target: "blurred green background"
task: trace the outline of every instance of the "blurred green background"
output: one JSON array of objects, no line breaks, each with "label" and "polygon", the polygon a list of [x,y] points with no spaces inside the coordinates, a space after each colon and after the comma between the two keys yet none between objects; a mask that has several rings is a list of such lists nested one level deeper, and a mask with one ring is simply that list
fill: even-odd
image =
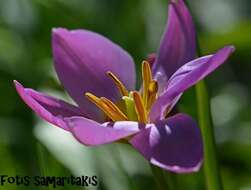
[{"label": "blurred green background", "polygon": [[[156,51],[167,17],[167,0],[69,0],[0,0],[0,119],[0,174],[14,175],[54,175],[58,176],[81,175],[97,175],[99,180],[99,189],[119,190],[134,189],[156,189],[148,164],[139,154],[128,146],[119,144],[102,146],[98,148],[86,148],[75,141],[69,134],[46,123],[37,118],[18,96],[11,81],[15,78],[26,86],[69,100],[69,97],[65,94],[56,77],[53,67],[51,48],[51,31],[52,27],[83,28],[95,31],[104,35],[120,45],[132,54],[138,67],[141,62],[148,54]],[[212,53],[227,44],[234,44],[237,50],[227,63],[207,78],[211,97],[212,112],[216,135],[220,166],[225,190],[251,190],[251,73],[251,2],[247,0],[194,0],[189,2],[197,23],[199,39],[203,54]],[[182,189],[204,189],[203,173],[201,170],[198,174],[178,175],[178,181]],[[192,115],[196,118],[196,106],[194,89],[190,89],[183,97],[179,105],[181,110]],[[11,185],[7,186],[0,186],[0,189],[35,189],[31,186],[27,187]],[[67,186],[60,189],[80,189],[82,188]]]}]

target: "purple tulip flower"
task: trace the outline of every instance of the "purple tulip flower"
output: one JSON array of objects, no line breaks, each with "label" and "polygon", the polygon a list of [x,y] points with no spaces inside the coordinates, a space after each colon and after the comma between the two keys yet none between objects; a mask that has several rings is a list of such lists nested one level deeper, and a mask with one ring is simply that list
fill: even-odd
[{"label": "purple tulip flower", "polygon": [[77,106],[72,105],[63,101],[28,88],[24,88],[20,83],[14,81],[17,91],[25,103],[37,114],[45,120],[59,127],[72,133],[77,140],[84,145],[95,146],[117,141],[129,143],[145,157],[151,163],[164,169],[178,173],[198,171],[203,159],[203,146],[200,131],[195,121],[189,116],[181,112],[171,116],[170,112],[181,96],[183,92],[204,78],[219,66],[224,63],[234,50],[234,46],[227,46],[219,50],[215,54],[202,57],[196,59],[196,36],[193,22],[190,13],[182,0],[170,2],[169,6],[167,27],[163,35],[158,53],[147,61],[143,61],[142,68],[143,85],[139,91],[134,90],[136,77],[133,59],[126,51],[108,39],[96,33],[85,30],[69,30],[61,28],[52,29],[52,44],[55,67],[58,76],[65,89],[76,102]]}]

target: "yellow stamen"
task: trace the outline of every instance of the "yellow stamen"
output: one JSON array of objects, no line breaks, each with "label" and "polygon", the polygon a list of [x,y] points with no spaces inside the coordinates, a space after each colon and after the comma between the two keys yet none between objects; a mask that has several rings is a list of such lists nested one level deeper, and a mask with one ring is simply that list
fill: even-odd
[{"label": "yellow stamen", "polygon": [[106,114],[107,120],[110,119],[113,121],[120,121],[127,120],[138,121],[147,124],[149,121],[148,115],[151,108],[157,97],[158,85],[157,81],[153,79],[151,68],[149,62],[143,60],[142,67],[142,73],[143,85],[142,92],[132,91],[129,92],[119,78],[110,71],[106,73],[114,82],[119,91],[123,97],[121,101],[120,101],[115,104],[107,98],[103,97],[98,97],[90,93],[85,93],[86,97]]},{"label": "yellow stamen", "polygon": [[133,92],[132,93],[135,104],[135,108],[138,118],[139,121],[145,123],[147,123],[147,115],[145,107],[144,107],[142,99],[139,93],[135,91]]},{"label": "yellow stamen", "polygon": [[152,74],[150,65],[147,61],[143,61],[142,66],[142,71],[143,87],[143,102],[145,106],[149,103],[147,103],[148,101],[148,92],[149,84],[151,83],[152,79]]},{"label": "yellow stamen", "polygon": [[88,93],[85,93],[85,96],[93,103],[97,106],[100,107],[100,99],[94,95],[90,93],[86,92]]},{"label": "yellow stamen", "polygon": [[128,120],[126,116],[121,112],[117,106],[107,99],[103,97],[101,98],[99,98],[94,95],[90,93],[85,93],[85,96],[93,103],[103,111],[108,117],[114,121]]},{"label": "yellow stamen", "polygon": [[111,76],[111,78],[115,83],[117,87],[122,95],[123,96],[128,96],[129,94],[126,88],[123,84],[112,72],[108,71],[107,74],[110,78]]},{"label": "yellow stamen", "polygon": [[111,101],[108,99],[104,97],[99,98],[115,113],[117,114],[115,115],[119,115],[119,117],[123,118],[120,120],[128,120],[127,116]]},{"label": "yellow stamen", "polygon": [[156,99],[157,98],[158,86],[158,85],[157,81],[153,80],[152,80],[149,85],[148,88],[148,100],[146,108],[147,111],[149,111],[152,105]]}]

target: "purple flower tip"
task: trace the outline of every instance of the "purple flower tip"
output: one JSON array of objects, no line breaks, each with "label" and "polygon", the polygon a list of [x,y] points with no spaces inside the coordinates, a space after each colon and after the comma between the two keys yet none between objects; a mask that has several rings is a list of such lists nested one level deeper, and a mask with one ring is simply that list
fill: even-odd
[{"label": "purple flower tip", "polygon": [[13,80],[13,83],[17,91],[19,91],[23,88],[24,88],[21,83],[20,84],[17,80]]},{"label": "purple flower tip", "polygon": [[52,31],[53,34],[58,34],[62,31],[69,31],[67,29],[60,27],[55,27],[57,28],[53,28]]},{"label": "purple flower tip", "polygon": [[180,1],[178,0],[170,0],[170,3],[178,3]]},{"label": "purple flower tip", "polygon": [[52,31],[52,36],[53,40],[58,39],[63,39],[64,37],[64,35],[66,35],[68,31],[68,30],[64,28],[59,27],[57,28],[53,28]]},{"label": "purple flower tip", "polygon": [[232,51],[230,52],[234,52],[236,49],[234,45],[229,45],[229,47]]}]

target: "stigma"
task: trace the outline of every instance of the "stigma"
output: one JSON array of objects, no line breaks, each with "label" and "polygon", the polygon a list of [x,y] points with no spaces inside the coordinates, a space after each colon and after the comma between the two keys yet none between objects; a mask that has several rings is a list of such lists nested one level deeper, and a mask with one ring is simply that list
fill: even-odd
[{"label": "stigma", "polygon": [[107,121],[111,120],[115,122],[116,121],[137,121],[145,124],[150,122],[148,115],[150,111],[151,107],[157,98],[158,86],[157,81],[153,79],[151,68],[149,62],[143,60],[142,67],[142,81],[143,79],[142,89],[139,91],[128,91],[124,85],[121,81],[115,74],[109,71],[105,74],[112,79],[121,95],[121,101],[115,103],[108,99],[104,97],[100,97],[100,98],[89,92],[85,93],[85,96],[94,104],[101,110],[103,111],[107,119]]}]

